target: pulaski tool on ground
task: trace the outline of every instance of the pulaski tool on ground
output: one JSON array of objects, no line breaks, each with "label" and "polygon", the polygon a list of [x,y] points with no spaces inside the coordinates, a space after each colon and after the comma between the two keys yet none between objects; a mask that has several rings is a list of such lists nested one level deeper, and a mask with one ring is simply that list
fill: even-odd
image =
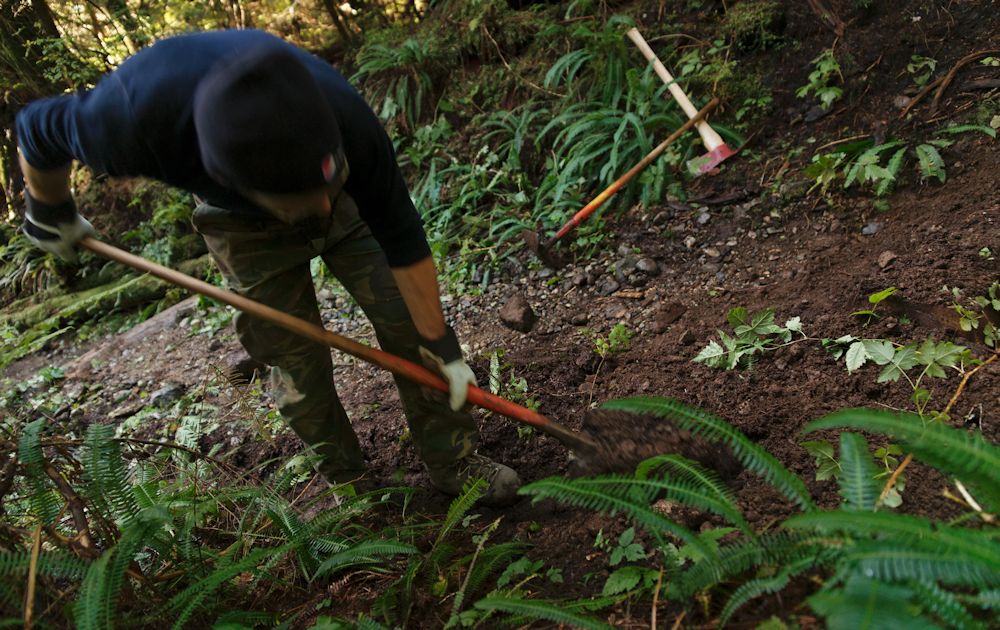
[{"label": "pulaski tool on ground", "polygon": [[561,258],[553,249],[556,243],[586,219],[628,183],[631,179],[648,166],[674,142],[697,124],[719,104],[718,98],[713,98],[706,106],[692,115],[690,119],[656,147],[639,162],[581,209],[550,238],[544,240],[536,231],[523,230],[522,237],[529,248],[547,267],[558,268],[564,264]]},{"label": "pulaski tool on ground", "polygon": [[[690,173],[696,177],[711,172],[721,163],[736,153],[706,121],[698,119],[695,123],[696,128],[707,150],[705,154],[689,161],[687,165]],[[695,107],[674,78],[667,70],[636,28],[628,30],[627,35],[640,50],[645,57],[653,66],[655,72],[667,86],[674,98],[692,121],[699,115]]]},{"label": "pulaski tool on ground", "polygon": [[[676,452],[711,465],[717,455],[713,448],[688,432],[677,429],[664,420],[643,415],[597,410],[588,415],[589,434],[574,431],[532,410],[470,385],[467,402],[531,426],[556,439],[571,450],[585,472],[627,471],[643,459],[659,452]],[[321,327],[250,299],[142,258],[91,237],[84,237],[78,244],[97,254],[154,276],[188,290],[211,298],[296,333],[311,340],[346,353],[424,386],[446,393],[450,387],[441,377],[424,367],[394,355],[336,334]]]}]

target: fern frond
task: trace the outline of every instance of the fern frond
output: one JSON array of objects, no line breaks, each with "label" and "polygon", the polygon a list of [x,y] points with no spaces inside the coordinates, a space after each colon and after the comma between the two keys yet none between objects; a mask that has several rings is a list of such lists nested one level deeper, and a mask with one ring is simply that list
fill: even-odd
[{"label": "fern frond", "polygon": [[949,552],[931,548],[917,548],[890,540],[860,541],[845,551],[844,562],[858,570],[864,576],[889,582],[900,582],[908,580],[983,588],[1000,585],[1000,573],[995,566],[987,562],[982,563],[965,556],[956,556]]},{"label": "fern frond", "polygon": [[938,626],[919,615],[919,607],[912,602],[914,592],[903,585],[892,585],[875,580],[869,580],[859,576],[852,576],[844,587],[818,593],[807,599],[813,610],[825,618],[828,627],[834,630],[840,629],[875,630],[891,629],[902,630],[939,630]]},{"label": "fern frond", "polygon": [[451,503],[434,545],[435,547],[443,541],[457,524],[461,522],[467,513],[485,492],[488,486],[486,481],[482,479],[476,479],[467,483],[461,492]]},{"label": "fern frond", "polygon": [[954,594],[942,589],[935,584],[922,582],[913,582],[908,585],[916,594],[924,610],[944,622],[945,626],[957,630],[985,630],[986,625],[974,618],[968,610]]},{"label": "fern frond", "polygon": [[668,419],[681,428],[702,436],[708,440],[726,445],[745,467],[763,478],[804,510],[814,509],[814,503],[803,481],[791,472],[772,455],[749,439],[741,432],[721,418],[707,412],[689,407],[673,399],[654,397],[635,397],[605,402],[602,408],[638,413],[651,414]]},{"label": "fern frond", "polygon": [[480,553],[476,564],[470,569],[466,589],[466,593],[470,595],[475,594],[487,579],[494,574],[501,568],[506,566],[517,556],[523,554],[527,547],[524,543],[512,542],[507,542],[484,548]]},{"label": "fern frond", "polygon": [[167,614],[180,611],[172,627],[177,630],[187,627],[187,622],[204,600],[212,594],[220,587],[234,577],[245,571],[253,571],[260,563],[274,555],[284,555],[293,549],[293,545],[289,543],[278,547],[254,549],[239,561],[226,563],[216,569],[203,579],[192,584],[172,597],[164,607],[163,613]]},{"label": "fern frond", "polygon": [[121,537],[116,545],[104,552],[101,557],[90,566],[81,587],[81,595],[77,601],[77,623],[79,628],[110,628],[114,626],[119,594],[123,585],[126,571],[138,552],[155,533],[171,520],[169,512],[162,507],[154,506],[139,513],[124,530]]},{"label": "fern frond", "polygon": [[944,526],[916,516],[893,513],[873,513],[838,511],[828,511],[795,515],[784,521],[781,527],[816,531],[822,533],[846,533],[858,538],[871,538],[879,540],[905,542],[911,549],[936,551],[941,554],[950,554],[957,559],[964,559],[981,564],[1000,575],[1000,545],[983,532]]},{"label": "fern frond", "polygon": [[317,569],[314,578],[333,573],[351,566],[376,564],[383,561],[382,557],[397,555],[409,555],[418,553],[417,549],[411,545],[397,541],[385,540],[362,541],[362,542],[336,554],[325,560]]},{"label": "fern frond", "polygon": [[855,511],[873,511],[880,489],[875,479],[876,471],[872,457],[868,449],[867,441],[859,434],[845,432],[840,435],[840,463],[841,471],[839,477],[840,493],[844,500],[844,509]]},{"label": "fern frond", "polygon": [[967,598],[967,600],[982,608],[989,610],[1000,611],[1000,589],[990,589],[992,590],[982,591],[977,595]]},{"label": "fern frond", "polygon": [[990,509],[1000,509],[1000,448],[986,441],[980,431],[967,431],[936,422],[925,424],[918,415],[860,408],[839,411],[808,424],[803,431],[807,433],[821,429],[851,428],[889,435],[901,442],[903,449],[913,453],[914,457],[948,474],[954,475],[976,491],[975,496]]},{"label": "fern frond", "polygon": [[747,602],[762,595],[775,593],[784,589],[789,582],[791,578],[813,567],[812,558],[802,559],[789,563],[776,575],[751,579],[741,584],[731,596],[720,614],[719,627],[724,627],[732,615]]},{"label": "fern frond", "polygon": [[85,439],[83,456],[87,498],[100,510],[110,514],[116,519],[120,528],[125,528],[140,510],[137,501],[124,466],[119,443],[114,440],[115,426],[93,424],[88,427]]},{"label": "fern frond", "polygon": [[[37,575],[63,579],[76,580],[82,578],[86,573],[89,563],[75,556],[60,550],[42,550],[38,558]],[[30,550],[21,550],[17,551],[0,551],[0,577],[22,577],[27,575],[30,564],[31,554]]]},{"label": "fern frond", "polygon": [[778,532],[762,536],[758,540],[744,541],[724,546],[720,549],[717,558],[703,560],[678,574],[670,584],[667,593],[670,598],[679,601],[686,601],[694,594],[745,572],[754,566],[765,565],[783,566],[799,560],[807,560],[816,567],[826,567],[837,559],[838,551],[827,548],[824,542],[796,532]]},{"label": "fern frond", "polygon": [[750,537],[757,536],[743,518],[732,493],[721,480],[715,472],[705,468],[696,462],[676,454],[663,454],[648,459],[640,463],[636,470],[635,476],[639,479],[644,479],[649,477],[653,471],[664,469],[670,471],[671,475],[695,488],[701,493],[711,497],[717,505],[728,511],[730,515],[723,515]]},{"label": "fern frond", "polygon": [[610,630],[612,626],[598,620],[565,609],[554,603],[538,600],[530,600],[514,597],[505,597],[501,595],[495,595],[481,599],[475,603],[475,608],[486,611],[498,611],[521,616],[536,620],[543,620],[568,625],[574,628],[583,628],[589,630]]},{"label": "fern frond", "polygon": [[534,500],[553,499],[589,510],[602,512],[611,516],[621,513],[626,515],[659,539],[666,533],[675,536],[708,557],[713,557],[715,552],[693,532],[650,508],[651,499],[646,488],[639,485],[642,481],[626,477],[610,476],[595,478],[566,479],[553,477],[535,482],[521,488],[518,493],[536,496]]},{"label": "fern frond", "polygon": [[63,506],[63,499],[54,488],[44,469],[44,459],[39,436],[44,428],[44,418],[40,418],[25,425],[18,443],[18,458],[25,467],[25,477],[29,490],[28,499],[33,513],[45,524],[52,524],[58,516]]}]

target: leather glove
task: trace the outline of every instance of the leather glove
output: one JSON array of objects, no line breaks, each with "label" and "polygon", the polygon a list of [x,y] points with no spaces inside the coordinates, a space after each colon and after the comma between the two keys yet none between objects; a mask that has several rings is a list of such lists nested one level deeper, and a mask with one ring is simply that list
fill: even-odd
[{"label": "leather glove", "polygon": [[449,403],[452,410],[457,411],[466,403],[468,385],[477,385],[474,373],[464,360],[457,337],[451,327],[446,326],[446,333],[442,338],[435,340],[429,340],[422,337],[419,348],[421,356],[427,365],[438,372],[447,382],[450,388]]},{"label": "leather glove", "polygon": [[36,199],[25,190],[26,208],[25,220],[22,226],[22,231],[31,242],[45,251],[53,254],[66,261],[74,263],[78,260],[75,244],[85,236],[95,236],[96,232],[91,224],[77,212],[76,201],[72,198],[58,205],[49,204]]}]

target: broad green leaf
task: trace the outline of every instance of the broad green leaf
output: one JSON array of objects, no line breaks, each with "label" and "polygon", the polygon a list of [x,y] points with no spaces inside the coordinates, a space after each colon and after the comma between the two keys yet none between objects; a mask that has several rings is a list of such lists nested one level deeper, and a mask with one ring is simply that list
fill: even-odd
[{"label": "broad green leaf", "polygon": [[900,378],[904,372],[914,367],[918,363],[915,349],[912,345],[896,349],[892,361],[888,364],[884,368],[877,379],[879,383],[890,382],[894,382]]},{"label": "broad green leaf", "polygon": [[854,343],[848,348],[845,359],[848,372],[850,373],[859,368],[865,363],[867,356],[864,344],[859,341]]},{"label": "broad green leaf", "polygon": [[877,304],[889,297],[899,290],[895,287],[889,287],[883,290],[872,294],[868,296],[869,303],[873,304]]},{"label": "broad green leaf", "polygon": [[834,454],[834,448],[832,444],[824,440],[803,441],[801,444],[815,459],[817,467],[816,480],[821,481],[828,480],[836,477],[840,470],[840,465]]},{"label": "broad green leaf", "polygon": [[617,570],[609,576],[603,588],[602,595],[613,595],[630,591],[639,584],[643,576],[643,571],[640,567],[632,566],[627,566]]},{"label": "broad green leaf", "polygon": [[861,342],[864,346],[868,358],[875,362],[878,365],[887,365],[892,359],[895,352],[895,348],[891,342],[885,340],[871,339],[866,339]]}]

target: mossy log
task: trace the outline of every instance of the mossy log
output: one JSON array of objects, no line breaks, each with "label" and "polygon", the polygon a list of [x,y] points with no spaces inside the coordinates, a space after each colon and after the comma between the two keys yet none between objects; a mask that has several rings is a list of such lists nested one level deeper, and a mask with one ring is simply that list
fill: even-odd
[{"label": "mossy log", "polygon": [[[162,298],[173,285],[149,275],[129,273],[108,284],[77,292],[50,297],[40,301],[33,297],[24,298],[11,304],[0,312],[0,327],[6,326],[25,331],[38,327],[48,331],[69,325],[76,324],[111,313],[145,305]],[[182,263],[178,267],[184,273],[198,277],[205,277],[213,264],[208,254]]]}]

